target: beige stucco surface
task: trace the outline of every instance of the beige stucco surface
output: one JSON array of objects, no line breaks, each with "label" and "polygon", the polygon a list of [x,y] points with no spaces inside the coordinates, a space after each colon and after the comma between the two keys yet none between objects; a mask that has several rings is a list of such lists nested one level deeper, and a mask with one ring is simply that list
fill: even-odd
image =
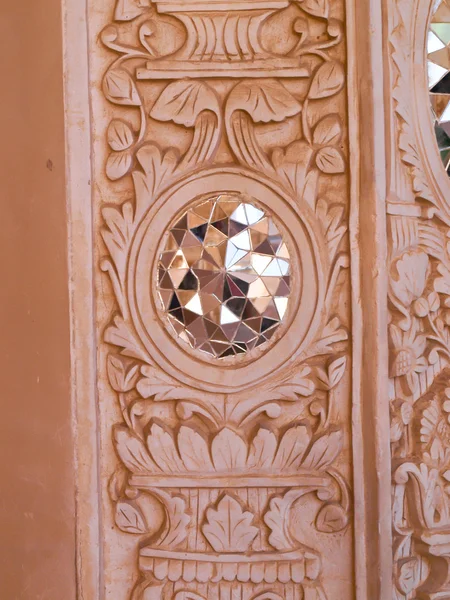
[{"label": "beige stucco surface", "polygon": [[0,70],[1,74],[0,149],[0,270],[2,282],[0,296],[0,328],[1,336],[0,369],[1,390],[0,451],[1,496],[0,503],[0,598],[5,599],[72,600],[75,596],[75,531],[74,486],[72,468],[70,390],[69,385],[69,323],[66,244],[67,238],[64,161],[63,89],[61,35],[61,3],[57,0],[1,2],[0,27]]}]

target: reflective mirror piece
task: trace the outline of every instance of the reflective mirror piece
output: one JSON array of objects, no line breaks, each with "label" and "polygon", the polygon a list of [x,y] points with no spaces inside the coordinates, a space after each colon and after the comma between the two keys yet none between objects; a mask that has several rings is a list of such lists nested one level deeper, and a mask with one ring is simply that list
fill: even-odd
[{"label": "reflective mirror piece", "polygon": [[224,194],[198,203],[187,210],[166,235],[164,248],[159,257],[157,281],[157,293],[163,309],[163,317],[177,337],[196,349],[218,358],[242,354],[269,341],[285,317],[287,311],[290,291],[290,256],[286,241],[272,217],[259,207],[240,196]]},{"label": "reflective mirror piece", "polygon": [[431,21],[427,41],[428,67],[428,77],[431,106],[434,120],[435,132],[442,161],[447,172],[450,176],[450,0],[436,0]]}]

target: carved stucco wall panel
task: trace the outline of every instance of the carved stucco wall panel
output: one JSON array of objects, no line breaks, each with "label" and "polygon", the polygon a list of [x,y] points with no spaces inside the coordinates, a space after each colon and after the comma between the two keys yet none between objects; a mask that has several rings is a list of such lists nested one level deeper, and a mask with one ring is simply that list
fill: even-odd
[{"label": "carved stucco wall panel", "polygon": [[[340,597],[350,597],[353,587],[350,431],[350,295],[348,265],[348,159],[344,5],[336,2],[263,2],[251,10],[243,3],[230,3],[225,15],[217,8],[186,1],[180,13],[174,3],[149,6],[125,1],[107,9],[92,1],[89,13],[93,156],[93,192],[96,264],[96,320],[98,333],[98,383],[102,496],[102,547],[106,598],[294,598],[325,599],[329,586]],[[287,229],[293,254],[301,263],[298,306],[288,315],[288,330],[267,349],[255,350],[231,376],[232,361],[220,368],[175,342],[166,332],[149,294],[152,268],[145,251],[157,256],[160,236],[185,204],[204,194],[212,196],[228,191],[247,194],[276,215]],[[223,73],[224,56],[230,69]]]},{"label": "carved stucco wall panel", "polygon": [[[448,328],[449,318],[448,181],[439,162],[429,114],[424,64],[426,32],[430,9],[428,0],[391,0],[363,3],[320,0],[208,3],[197,1],[89,0],[88,13],[95,319],[98,378],[96,383],[99,507],[99,597],[136,600],[232,600],[355,598],[433,599],[449,597],[447,549],[448,521]],[[251,204],[272,216],[285,237],[290,259],[290,294],[285,315],[269,342],[240,355],[218,359],[190,346],[168,330],[157,294],[157,262],[175,224],[195,202],[223,194]],[[392,506],[387,488],[391,469],[386,422],[391,417]],[[384,106],[381,66],[385,66]]]},{"label": "carved stucco wall panel", "polygon": [[448,578],[448,529],[449,525],[448,474],[448,373],[449,349],[448,326],[448,268],[449,182],[441,165],[431,123],[431,113],[428,102],[425,64],[426,36],[432,7],[430,2],[418,1],[410,3],[398,1],[387,5],[389,28],[389,64],[392,87],[392,126],[389,194],[387,208],[388,217],[390,337],[390,387],[393,494],[394,576],[393,597],[398,600],[447,598],[450,593]]}]

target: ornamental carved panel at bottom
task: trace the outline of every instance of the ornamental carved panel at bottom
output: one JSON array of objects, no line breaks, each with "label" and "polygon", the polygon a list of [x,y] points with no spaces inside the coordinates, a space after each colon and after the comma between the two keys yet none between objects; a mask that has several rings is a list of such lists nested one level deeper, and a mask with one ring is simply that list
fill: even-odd
[{"label": "ornamental carved panel at bottom", "polygon": [[318,0],[211,0],[111,1],[91,4],[91,74],[94,146],[94,210],[96,215],[98,356],[101,451],[103,585],[106,598],[138,600],[318,600],[354,597],[351,457],[349,203],[344,1]]}]

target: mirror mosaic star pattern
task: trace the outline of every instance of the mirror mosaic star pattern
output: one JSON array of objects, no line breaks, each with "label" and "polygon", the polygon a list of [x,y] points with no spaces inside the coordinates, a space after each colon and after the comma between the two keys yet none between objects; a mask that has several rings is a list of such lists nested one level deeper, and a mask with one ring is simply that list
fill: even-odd
[{"label": "mirror mosaic star pattern", "polygon": [[164,318],[178,337],[192,347],[217,358],[242,354],[269,341],[286,315],[290,290],[290,258],[287,245],[273,218],[256,205],[237,195],[223,195],[200,202],[188,209],[167,234],[165,247],[159,258],[157,285],[157,292],[164,309]]},{"label": "mirror mosaic star pattern", "polygon": [[431,104],[433,115],[436,136],[442,161],[447,172],[450,176],[450,0],[437,0],[434,5],[434,10],[431,20],[427,41],[428,65],[428,78]]}]

